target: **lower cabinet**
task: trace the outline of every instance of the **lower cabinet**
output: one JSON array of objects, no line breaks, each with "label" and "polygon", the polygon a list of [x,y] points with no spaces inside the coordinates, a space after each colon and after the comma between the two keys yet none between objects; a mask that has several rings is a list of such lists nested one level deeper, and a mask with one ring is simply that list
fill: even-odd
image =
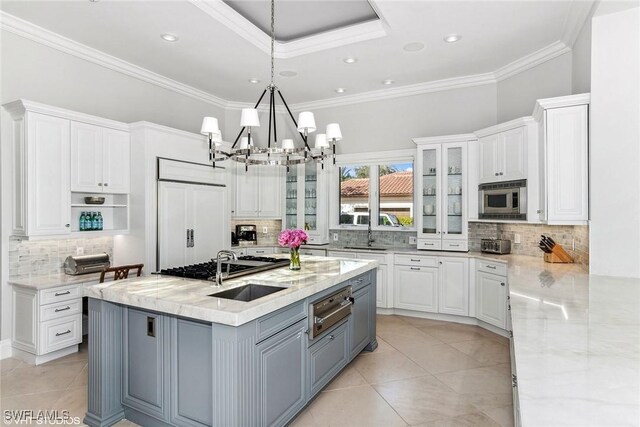
[{"label": "lower cabinet", "polygon": [[261,403],[260,425],[267,426],[283,425],[306,404],[306,380],[305,376],[306,366],[305,362],[307,338],[305,331],[308,325],[302,320],[258,345],[258,362],[257,371],[260,376],[259,386]]},{"label": "lower cabinet", "polygon": [[469,316],[469,260],[461,257],[439,257],[440,270],[439,285],[439,300],[438,304],[440,313],[464,316]]},{"label": "lower cabinet", "polygon": [[394,288],[394,307],[404,309],[438,313],[438,267],[423,267],[405,266],[401,265],[395,267]]},{"label": "lower cabinet", "polygon": [[367,344],[371,341],[370,336],[370,322],[373,315],[374,307],[371,302],[372,296],[372,286],[366,286],[353,294],[354,302],[352,309],[352,315],[349,321],[350,329],[350,357],[352,358],[362,351]]},{"label": "lower cabinet", "polygon": [[348,337],[348,322],[343,324],[319,340],[309,347],[309,379],[310,389],[309,398],[313,397],[317,393],[348,363],[350,347]]},{"label": "lower cabinet", "polygon": [[493,274],[482,271],[476,271],[476,317],[480,320],[505,330],[506,328],[507,306],[507,294],[506,277]]}]

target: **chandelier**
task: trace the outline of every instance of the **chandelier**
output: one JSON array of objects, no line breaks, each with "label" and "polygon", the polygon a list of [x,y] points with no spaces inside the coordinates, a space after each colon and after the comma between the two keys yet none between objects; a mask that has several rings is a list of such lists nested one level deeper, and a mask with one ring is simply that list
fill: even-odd
[{"label": "chandelier", "polygon": [[[264,90],[253,108],[242,108],[240,123],[241,129],[228,152],[222,149],[222,138],[217,119],[213,117],[204,117],[201,129],[201,133],[208,136],[209,148],[209,160],[215,168],[216,163],[230,159],[245,165],[245,170],[251,165],[263,165],[286,166],[288,171],[290,166],[306,163],[311,161],[320,163],[324,169],[324,160],[331,155],[335,166],[336,143],[342,139],[339,123],[331,123],[326,126],[326,133],[316,135],[314,147],[309,146],[309,134],[317,130],[313,113],[308,111],[301,112],[296,120],[278,87],[274,83],[274,57],[275,27],[274,6],[275,0],[271,0],[271,82]],[[278,145],[276,121],[276,97],[279,97],[301,138],[301,142],[297,146],[293,139],[282,139]],[[258,107],[267,93],[269,93],[269,106],[268,133],[266,145],[258,146],[252,136],[252,129],[260,126]]]}]

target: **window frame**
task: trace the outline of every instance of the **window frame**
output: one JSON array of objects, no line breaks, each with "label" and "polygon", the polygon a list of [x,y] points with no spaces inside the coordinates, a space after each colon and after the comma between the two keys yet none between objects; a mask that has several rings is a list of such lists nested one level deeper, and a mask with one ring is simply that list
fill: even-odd
[{"label": "window frame", "polygon": [[416,222],[416,202],[415,191],[417,184],[415,171],[416,159],[416,151],[408,149],[390,151],[374,152],[362,154],[347,154],[337,155],[334,169],[331,174],[330,187],[330,202],[329,225],[330,229],[351,230],[367,230],[367,225],[339,224],[340,208],[340,185],[339,172],[341,167],[345,166],[364,165],[370,167],[369,180],[369,198],[368,202],[372,218],[379,218],[380,211],[379,184],[379,165],[395,163],[413,163],[413,211],[414,221],[411,227],[402,226],[398,227],[393,227],[381,225],[376,221],[371,224],[372,231],[400,231],[413,232],[417,231]]}]

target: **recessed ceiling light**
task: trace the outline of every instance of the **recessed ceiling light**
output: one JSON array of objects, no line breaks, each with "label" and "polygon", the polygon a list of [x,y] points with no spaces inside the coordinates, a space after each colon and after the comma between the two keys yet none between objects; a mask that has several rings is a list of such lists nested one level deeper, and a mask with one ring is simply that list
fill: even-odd
[{"label": "recessed ceiling light", "polygon": [[250,78],[248,81],[251,83],[256,84],[260,82],[260,80],[256,78]]},{"label": "recessed ceiling light", "polygon": [[382,81],[382,84],[385,85],[390,85],[394,83],[395,83],[395,81],[391,79],[386,79]]},{"label": "recessed ceiling light", "polygon": [[334,92],[339,93],[343,93],[347,90],[344,88],[338,88],[334,90],[336,91]]},{"label": "recessed ceiling light", "polygon": [[352,64],[357,62],[358,60],[357,58],[351,57],[346,57],[348,58],[344,58],[343,61],[348,64]]},{"label": "recessed ceiling light", "polygon": [[279,75],[285,77],[293,77],[297,75],[297,72],[292,70],[284,70],[280,72]]},{"label": "recessed ceiling light", "polygon": [[403,47],[404,50],[410,52],[414,52],[422,50],[424,48],[424,44],[420,42],[410,42],[412,43],[405,44]]},{"label": "recessed ceiling light", "polygon": [[176,42],[178,39],[179,38],[175,35],[168,33],[163,33],[162,35],[161,33],[161,38],[166,41],[171,42]]},{"label": "recessed ceiling light", "polygon": [[444,41],[448,43],[453,43],[458,41],[462,38],[460,35],[456,34],[451,34],[444,37]]}]

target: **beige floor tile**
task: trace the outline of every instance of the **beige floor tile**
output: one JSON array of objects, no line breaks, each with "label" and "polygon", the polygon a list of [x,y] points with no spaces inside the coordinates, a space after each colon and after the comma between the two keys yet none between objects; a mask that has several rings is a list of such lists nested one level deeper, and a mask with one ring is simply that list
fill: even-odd
[{"label": "beige floor tile", "polygon": [[421,330],[413,327],[409,328],[406,327],[402,330],[388,334],[385,338],[388,343],[396,349],[402,352],[406,350],[414,349],[418,346],[430,346],[442,344],[444,343],[437,338],[424,332]]},{"label": "beige floor tile", "polygon": [[437,374],[436,377],[460,394],[464,394],[474,406],[483,411],[487,409],[507,406],[512,404],[512,390],[510,372],[506,370],[505,365],[494,366]]},{"label": "beige floor tile", "polygon": [[383,339],[379,336],[377,336],[376,339],[378,343],[378,346],[374,352],[370,352],[364,351],[361,354],[363,355],[374,354],[386,351],[393,350],[395,349],[390,345]]},{"label": "beige floor tile", "polygon": [[56,400],[60,397],[61,393],[60,391],[49,391],[45,392],[42,392],[17,396],[11,397],[4,397],[0,399],[0,409],[3,410],[49,410],[54,409]]},{"label": "beige floor tile", "polygon": [[407,318],[406,317],[394,315],[382,315],[378,314],[377,316],[376,314],[376,321],[377,325],[396,324],[407,324],[405,320],[403,320]]},{"label": "beige floor tile", "polygon": [[63,390],[70,386],[74,380],[87,363],[83,361],[53,365],[43,365],[35,367],[26,365],[16,369],[2,377],[2,381],[0,385],[0,397],[6,397],[32,393],[56,390]]},{"label": "beige floor tile", "polygon": [[322,392],[308,408],[317,426],[334,426],[338,427],[349,426],[364,426],[368,427],[379,426],[389,427],[394,426],[406,426],[405,422],[373,388],[368,386]]},{"label": "beige floor tile", "polygon": [[351,363],[335,378],[329,383],[325,390],[332,390],[360,386],[368,384],[364,377],[360,373]]},{"label": "beige floor tile", "polygon": [[88,391],[86,387],[76,387],[64,391],[61,397],[56,401],[55,406],[57,410],[66,411],[73,417],[78,417],[81,421],[86,414],[87,410]]},{"label": "beige floor tile", "polygon": [[418,328],[423,327],[443,326],[451,324],[448,322],[437,320],[421,318],[417,317],[401,316],[396,316],[405,322],[410,325]]},{"label": "beige floor tile", "polygon": [[502,427],[514,427],[513,409],[513,405],[503,407],[493,408],[484,409],[483,412],[498,423]]},{"label": "beige floor tile", "polygon": [[69,387],[73,387],[88,386],[88,364],[86,364],[82,370],[76,377],[72,382]]},{"label": "beige floor tile", "polygon": [[14,358],[6,358],[8,359],[4,359],[0,360],[0,375],[5,375],[9,373],[15,369],[19,367],[27,366],[26,364],[18,359]]},{"label": "beige floor tile", "polygon": [[419,345],[404,348],[404,353],[415,362],[427,371],[432,374],[470,369],[487,365],[476,360],[447,344],[441,344],[439,345]]},{"label": "beige floor tile", "polygon": [[376,390],[396,411],[403,419],[411,425],[469,413],[479,412],[465,397],[455,392],[431,375],[418,378],[390,382],[374,385]]},{"label": "beige floor tile", "polygon": [[492,419],[481,412],[476,412],[478,413],[467,414],[445,419],[438,420],[416,425],[416,427],[500,427],[500,425]]},{"label": "beige floor tile", "polygon": [[510,339],[506,337],[502,336],[490,331],[483,328],[479,328],[478,331],[486,337],[490,339],[494,340],[504,345],[509,346],[510,344]]},{"label": "beige floor tile", "polygon": [[481,333],[479,327],[472,325],[466,325],[454,323],[451,323],[447,325],[421,327],[420,329],[429,334],[434,336],[442,341],[446,343],[450,343],[481,339],[487,337]]},{"label": "beige floor tile", "polygon": [[113,427],[130,427],[135,424],[125,419],[124,419],[113,425]]},{"label": "beige floor tile", "polygon": [[353,362],[353,366],[365,379],[369,384],[373,384],[402,379],[418,377],[427,374],[425,370],[412,361],[406,356],[399,352],[394,350],[380,353],[357,357]]},{"label": "beige floor tile", "polygon": [[315,421],[308,407],[298,415],[289,425],[289,427],[316,427],[318,426]]},{"label": "beige floor tile", "polygon": [[509,347],[495,340],[486,338],[488,339],[465,341],[449,344],[453,347],[475,359],[480,362],[487,363],[493,363],[498,364],[511,362],[510,361]]}]

